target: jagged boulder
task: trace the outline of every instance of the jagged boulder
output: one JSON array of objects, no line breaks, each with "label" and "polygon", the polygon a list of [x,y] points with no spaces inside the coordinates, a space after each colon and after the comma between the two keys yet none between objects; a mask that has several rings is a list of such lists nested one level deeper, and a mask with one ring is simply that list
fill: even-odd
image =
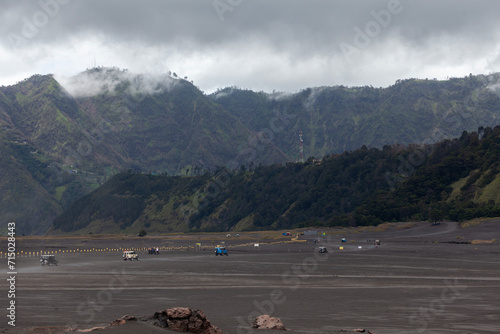
[{"label": "jagged boulder", "polygon": [[261,315],[254,319],[252,323],[252,328],[264,329],[285,330],[287,330],[286,329],[283,323],[279,318],[271,317],[268,315]]},{"label": "jagged boulder", "polygon": [[154,325],[176,331],[181,332],[186,332],[204,334],[223,334],[221,330],[217,327],[212,325],[202,310],[192,310],[188,308],[180,307],[176,307],[165,310],[156,312],[150,320]]}]

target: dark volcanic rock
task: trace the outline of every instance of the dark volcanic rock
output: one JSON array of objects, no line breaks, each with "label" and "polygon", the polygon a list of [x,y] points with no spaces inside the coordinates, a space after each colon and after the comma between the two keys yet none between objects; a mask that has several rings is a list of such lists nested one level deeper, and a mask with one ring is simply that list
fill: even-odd
[{"label": "dark volcanic rock", "polygon": [[186,332],[204,334],[222,334],[222,331],[217,327],[213,326],[201,310],[192,310],[188,308],[178,307],[156,312],[150,320],[154,325],[180,332]]},{"label": "dark volcanic rock", "polygon": [[124,324],[128,321],[137,321],[137,318],[134,316],[129,315],[125,315],[120,318],[113,321],[109,326],[116,326]]}]

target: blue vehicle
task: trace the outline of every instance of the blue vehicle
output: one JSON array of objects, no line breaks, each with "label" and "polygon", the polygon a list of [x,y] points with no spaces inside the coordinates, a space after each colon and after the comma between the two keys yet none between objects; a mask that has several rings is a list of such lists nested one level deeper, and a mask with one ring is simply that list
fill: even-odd
[{"label": "blue vehicle", "polygon": [[219,246],[215,248],[215,254],[216,256],[221,255],[221,256],[224,255],[228,256],[228,253],[225,247],[221,247]]}]

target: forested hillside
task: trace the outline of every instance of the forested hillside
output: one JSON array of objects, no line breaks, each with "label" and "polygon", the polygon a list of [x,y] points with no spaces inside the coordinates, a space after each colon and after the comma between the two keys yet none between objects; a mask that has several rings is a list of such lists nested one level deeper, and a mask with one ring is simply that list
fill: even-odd
[{"label": "forested hillside", "polygon": [[[500,74],[471,76],[443,81],[411,79],[399,81],[387,88],[359,87],[329,87],[307,88],[297,93],[267,93],[228,88],[206,96],[192,82],[167,74],[152,75],[134,74],[115,68],[93,68],[65,80],[48,75],[35,75],[12,86],[0,87],[0,138],[2,150],[2,192],[0,233],[4,231],[8,221],[17,221],[20,234],[44,233],[58,215],[80,197],[101,185],[113,175],[123,170],[145,173],[191,176],[212,172],[223,167],[232,170],[244,167],[259,175],[259,167],[278,163],[276,173],[282,173],[279,168],[292,168],[283,164],[299,161],[299,131],[302,130],[304,159],[352,151],[364,146],[371,153],[375,147],[381,151],[384,145],[431,144],[447,138],[459,137],[463,132],[497,125],[500,114]],[[351,211],[365,199],[358,194],[354,198],[331,204],[322,219]],[[247,216],[240,198],[230,199],[241,204],[243,213],[235,214],[227,212],[233,218],[223,229],[239,224],[252,226],[271,222],[271,218],[239,219],[239,215]],[[210,228],[213,224],[200,213],[183,229]],[[288,198],[277,210],[300,202],[298,198]],[[366,159],[359,153],[346,153],[345,159]],[[380,168],[393,168],[396,162],[388,159]],[[367,179],[366,190],[373,186],[373,180]],[[305,196],[303,189],[295,189],[297,193]],[[306,219],[316,220],[314,213]],[[340,183],[342,189],[351,188]],[[281,220],[271,223],[280,225]]]},{"label": "forested hillside", "polygon": [[362,148],[354,151],[325,157],[320,160],[309,159],[304,163],[288,163],[284,165],[261,166],[249,170],[244,168],[234,172],[223,169],[200,176],[190,177],[176,177],[123,173],[114,177],[100,188],[78,201],[55,221],[53,233],[60,232],[86,233],[93,232],[136,232],[143,230],[148,232],[195,231],[240,231],[258,229],[278,229],[309,226],[348,226],[373,225],[388,221],[429,220],[462,220],[486,216],[500,216],[500,127],[480,128],[478,132],[464,133],[457,139],[443,141],[433,145],[385,146],[382,150]]},{"label": "forested hillside", "polygon": [[254,131],[272,130],[274,143],[289,156],[297,159],[297,134],[302,128],[305,155],[319,157],[328,154],[354,150],[364,145],[377,148],[392,144],[433,143],[449,138],[459,137],[463,131],[473,131],[482,126],[497,126],[500,118],[500,75],[493,74],[488,76],[471,76],[443,81],[411,79],[399,81],[387,88],[361,87],[347,87],[343,86],[307,88],[295,94],[267,94],[233,88],[227,88],[210,95],[212,99],[234,115],[244,124]]},{"label": "forested hillside", "polygon": [[[96,68],[85,72],[73,78],[68,84],[72,94],[50,75],[42,76],[36,75],[13,86],[0,87],[0,130],[2,145],[10,148],[2,152],[4,162],[1,167],[3,174],[0,187],[4,190],[0,207],[3,219],[0,225],[0,234],[8,221],[18,221],[19,233],[44,233],[63,209],[80,197],[103,183],[107,178],[121,170],[130,169],[157,173],[182,174],[198,174],[234,160],[247,148],[249,138],[257,135],[242,125],[237,119],[207,98],[195,87],[185,80],[171,78],[167,75],[151,78],[116,69]],[[264,164],[287,161],[287,157],[271,144],[265,147],[253,158],[254,162]],[[23,193],[29,189],[30,195]]]}]

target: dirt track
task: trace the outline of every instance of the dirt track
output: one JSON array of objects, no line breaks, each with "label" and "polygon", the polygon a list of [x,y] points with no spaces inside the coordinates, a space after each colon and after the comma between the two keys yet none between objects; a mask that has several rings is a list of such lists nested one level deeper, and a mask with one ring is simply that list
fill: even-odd
[{"label": "dirt track", "polygon": [[[37,258],[20,258],[17,279],[17,327],[2,330],[6,333],[34,333],[58,332],[65,327],[89,328],[106,324],[126,314],[139,316],[151,315],[157,310],[180,306],[202,309],[213,323],[227,333],[264,333],[268,332],[249,329],[249,321],[258,314],[265,313],[281,318],[287,327],[297,333],[334,333],[355,328],[365,328],[377,333],[483,333],[500,332],[500,246],[498,242],[491,244],[450,244],[458,240],[500,239],[500,222],[492,222],[460,230],[454,223],[431,226],[423,223],[412,228],[348,234],[346,243],[340,244],[340,234],[333,232],[330,244],[323,237],[321,243],[329,248],[329,254],[318,254],[312,239],[302,243],[263,245],[256,251],[252,246],[230,249],[230,256],[217,257],[209,250],[201,252],[185,251],[164,252],[159,255],[140,254],[140,261],[122,261],[119,253],[72,254],[58,255],[60,266],[41,267]],[[150,327],[143,322],[106,330],[102,333],[159,333],[168,331]],[[376,247],[366,239],[382,239],[382,244]],[[170,241],[179,245],[193,243],[186,240]],[[230,239],[227,244],[236,244],[243,241]],[[3,279],[0,290],[8,291]],[[39,246],[33,241],[28,245],[34,249]],[[8,327],[4,319],[1,328]]]}]

